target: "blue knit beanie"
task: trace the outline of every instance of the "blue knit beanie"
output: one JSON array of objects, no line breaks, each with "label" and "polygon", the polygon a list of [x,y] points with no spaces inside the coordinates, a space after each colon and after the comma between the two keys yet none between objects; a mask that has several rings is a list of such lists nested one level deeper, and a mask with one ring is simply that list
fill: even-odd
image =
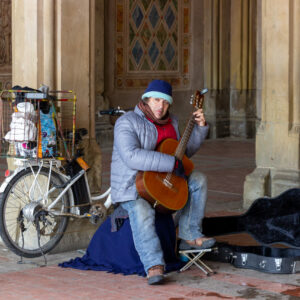
[{"label": "blue knit beanie", "polygon": [[161,98],[169,102],[169,104],[172,104],[173,100],[172,95],[172,87],[168,82],[161,80],[154,80],[150,82],[147,88],[142,96],[142,99],[147,98],[145,97]]}]

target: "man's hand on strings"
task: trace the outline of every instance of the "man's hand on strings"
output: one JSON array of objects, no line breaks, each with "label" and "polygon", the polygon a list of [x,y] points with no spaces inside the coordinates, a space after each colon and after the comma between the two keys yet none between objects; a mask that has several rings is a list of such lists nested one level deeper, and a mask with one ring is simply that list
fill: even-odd
[{"label": "man's hand on strings", "polygon": [[203,111],[203,109],[199,109],[194,112],[193,113],[195,122],[200,126],[206,126],[206,122],[205,117]]}]

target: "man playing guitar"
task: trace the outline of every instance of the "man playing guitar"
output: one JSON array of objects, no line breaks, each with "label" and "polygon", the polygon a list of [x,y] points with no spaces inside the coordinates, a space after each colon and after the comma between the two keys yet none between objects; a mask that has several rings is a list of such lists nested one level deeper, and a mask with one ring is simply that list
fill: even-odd
[{"label": "man playing guitar", "polygon": [[[114,141],[111,170],[112,203],[119,203],[128,213],[135,246],[148,277],[148,284],[157,284],[162,283],[165,264],[159,238],[156,233],[155,226],[155,210],[149,201],[140,196],[136,182],[138,172],[166,172],[182,178],[187,182],[188,194],[186,201],[179,211],[179,227],[178,236],[181,240],[180,249],[200,249],[212,247],[215,242],[214,238],[207,238],[202,233],[202,220],[204,215],[207,193],[207,184],[205,175],[195,170],[187,176],[182,161],[175,156],[158,151],[157,146],[167,139],[180,140],[177,118],[168,112],[173,101],[171,84],[161,80],[153,80],[149,84],[140,101],[133,111],[126,113],[117,120],[114,131]],[[185,154],[189,158],[197,151],[207,135],[208,129],[202,108],[193,112],[193,122],[191,134],[187,142]]]}]

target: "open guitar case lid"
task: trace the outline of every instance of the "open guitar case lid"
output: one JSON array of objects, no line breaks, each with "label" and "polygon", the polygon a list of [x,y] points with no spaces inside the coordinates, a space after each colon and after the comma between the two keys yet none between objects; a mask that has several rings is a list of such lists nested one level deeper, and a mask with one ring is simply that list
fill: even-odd
[{"label": "open guitar case lid", "polygon": [[[236,267],[253,269],[264,272],[271,273],[279,273],[286,274],[295,273],[300,271],[300,189],[295,188],[286,191],[278,196],[273,198],[266,197],[255,200],[246,213],[236,216],[212,217],[207,217],[203,219],[203,233],[207,236],[217,236],[238,233],[249,233],[260,245],[258,246],[241,246],[224,243],[218,243],[216,251],[206,254],[205,259],[231,263]],[[283,245],[283,247],[272,247],[273,243]]]}]

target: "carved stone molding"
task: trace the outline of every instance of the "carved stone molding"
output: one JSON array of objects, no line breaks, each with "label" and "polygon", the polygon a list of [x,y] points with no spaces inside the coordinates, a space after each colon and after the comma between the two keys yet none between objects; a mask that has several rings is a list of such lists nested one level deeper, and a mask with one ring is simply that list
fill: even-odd
[{"label": "carved stone molding", "polygon": [[7,66],[11,66],[12,60],[11,47],[12,43],[11,36],[11,0],[1,0],[0,5],[0,70],[1,72],[1,68]]},{"label": "carved stone molding", "polygon": [[299,123],[295,123],[295,125],[294,123],[289,133],[292,134],[300,134],[300,124]]},{"label": "carved stone molding", "polygon": [[12,59],[11,44],[12,46],[11,33],[11,0],[1,0],[0,5],[0,89],[7,89],[11,88],[12,82],[12,76],[11,71]]},{"label": "carved stone molding", "polygon": [[257,134],[264,134],[266,126],[266,122],[265,121],[261,121],[257,129]]},{"label": "carved stone molding", "polygon": [[9,89],[12,87],[12,81],[11,74],[7,75],[1,75],[0,73],[0,90]]}]

